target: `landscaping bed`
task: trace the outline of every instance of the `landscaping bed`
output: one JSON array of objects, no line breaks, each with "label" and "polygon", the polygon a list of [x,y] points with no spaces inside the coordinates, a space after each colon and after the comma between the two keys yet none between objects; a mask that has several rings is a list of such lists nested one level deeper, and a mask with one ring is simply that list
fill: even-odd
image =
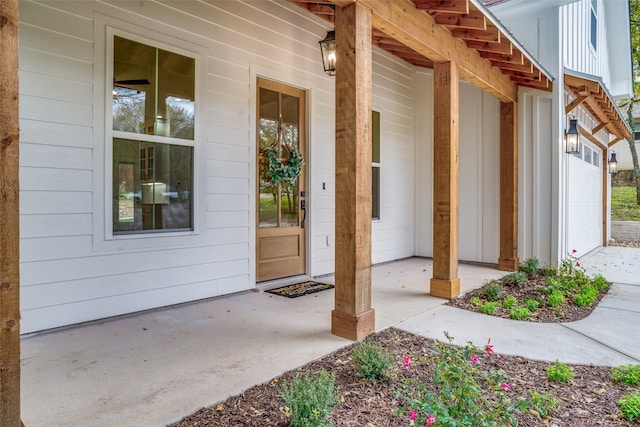
[{"label": "landscaping bed", "polygon": [[[199,411],[176,423],[172,427],[203,426],[288,426],[290,413],[280,393],[283,385],[288,383],[297,372],[318,372],[325,369],[335,380],[335,387],[338,396],[327,421],[335,426],[373,427],[390,426],[411,426],[409,407],[399,416],[397,410],[407,403],[399,394],[409,379],[416,379],[426,387],[433,387],[433,372],[436,355],[431,352],[436,346],[435,341],[391,328],[372,335],[366,340],[377,342],[394,357],[393,368],[389,380],[369,382],[362,377],[352,362],[353,346],[340,350],[263,384],[255,386],[238,395]],[[513,413],[519,426],[637,426],[638,422],[623,419],[616,403],[623,395],[638,391],[638,387],[612,381],[610,368],[594,366],[572,366],[573,378],[569,383],[548,380],[547,369],[551,364],[513,356],[499,356],[500,348],[491,348],[494,352],[489,355],[484,343],[468,356],[477,358],[476,366],[482,370],[503,370],[506,375],[504,381],[511,389],[504,392],[505,397],[516,403],[519,399],[532,400],[531,392],[536,392],[543,396],[551,396],[559,401],[557,408],[544,417],[535,406]],[[445,425],[436,418],[434,426]],[[543,406],[544,398],[537,403]],[[426,422],[414,425],[426,426]],[[428,414],[419,414],[424,418]]]}]

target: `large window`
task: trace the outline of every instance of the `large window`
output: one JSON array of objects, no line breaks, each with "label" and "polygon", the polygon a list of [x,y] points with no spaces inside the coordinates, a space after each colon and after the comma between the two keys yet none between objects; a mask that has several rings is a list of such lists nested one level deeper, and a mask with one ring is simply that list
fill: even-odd
[{"label": "large window", "polygon": [[193,230],[193,162],[195,118],[195,59],[138,42],[115,36],[113,50],[112,130],[113,163],[112,170],[113,230],[114,234],[189,230]]}]

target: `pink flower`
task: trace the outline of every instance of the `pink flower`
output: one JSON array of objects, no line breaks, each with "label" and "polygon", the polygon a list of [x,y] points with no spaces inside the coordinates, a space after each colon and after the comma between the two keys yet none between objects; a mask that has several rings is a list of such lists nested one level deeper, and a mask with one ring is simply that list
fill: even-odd
[{"label": "pink flower", "polygon": [[416,412],[413,410],[411,410],[409,411],[410,417],[411,420],[415,420],[417,416]]},{"label": "pink flower", "polygon": [[436,416],[433,414],[428,414],[427,418],[427,422],[426,426],[430,426],[436,423]]},{"label": "pink flower", "polygon": [[409,356],[405,356],[407,357],[404,357],[404,367],[409,367],[411,363],[411,358]]},{"label": "pink flower", "polygon": [[499,360],[503,360],[505,358],[501,355],[499,355]]},{"label": "pink flower", "polygon": [[505,391],[511,391],[511,387],[506,383],[502,383],[501,386]]},{"label": "pink flower", "polygon": [[485,347],[485,351],[486,351],[488,355],[491,355],[493,352],[494,354],[493,345],[490,344],[490,337],[487,344]]},{"label": "pink flower", "polygon": [[576,266],[579,267],[580,267],[580,262],[576,262]]},{"label": "pink flower", "polygon": [[472,357],[471,362],[474,366],[478,361],[477,357],[474,356],[475,357]]},{"label": "pink flower", "polygon": [[577,251],[578,250],[574,249],[573,248],[572,253],[576,253]]}]

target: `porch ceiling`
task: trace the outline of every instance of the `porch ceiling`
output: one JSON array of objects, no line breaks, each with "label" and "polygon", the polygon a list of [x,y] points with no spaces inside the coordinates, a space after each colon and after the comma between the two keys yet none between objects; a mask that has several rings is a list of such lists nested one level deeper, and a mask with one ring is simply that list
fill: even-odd
[{"label": "porch ceiling", "polygon": [[629,126],[606,88],[598,77],[578,73],[565,70],[564,81],[565,85],[574,96],[574,98],[565,108],[565,113],[568,114],[579,105],[583,105],[599,123],[598,125],[591,130],[592,135],[596,133],[601,129],[605,129],[617,138],[608,144],[611,146],[616,142],[623,139],[631,138],[631,130]]},{"label": "porch ceiling", "polygon": [[[493,85],[498,85],[490,75],[494,67],[516,85],[548,91],[552,91],[552,77],[511,37],[491,15],[469,0],[396,0],[389,2],[374,0],[353,0],[365,2],[379,18],[373,20],[372,39],[373,44],[413,65],[426,68],[433,68],[433,63],[449,60],[463,59],[461,76],[500,98],[504,98],[501,93],[495,93]],[[339,0],[289,0],[314,14],[332,23],[334,22],[335,5],[345,1]],[[438,45],[441,50],[436,47],[430,50],[429,45]],[[483,71],[476,74],[471,68]],[[404,29],[399,31],[389,31],[400,28]],[[426,34],[429,40],[421,38]],[[406,27],[401,24],[406,19]],[[488,77],[483,80],[482,74]],[[458,41],[465,42],[462,46]],[[415,34],[408,34],[413,30]]]}]

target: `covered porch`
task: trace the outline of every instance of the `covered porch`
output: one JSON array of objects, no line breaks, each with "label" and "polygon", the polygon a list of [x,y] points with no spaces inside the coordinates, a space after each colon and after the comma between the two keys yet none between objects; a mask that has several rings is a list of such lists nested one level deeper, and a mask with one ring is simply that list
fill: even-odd
[{"label": "covered porch", "polygon": [[[450,299],[460,294],[460,278],[458,273],[459,217],[460,83],[463,79],[499,100],[499,188],[494,189],[499,195],[499,257],[496,261],[500,270],[516,270],[518,266],[518,86],[549,91],[553,90],[552,78],[487,10],[482,2],[473,0],[434,1],[428,0],[405,0],[390,2],[374,0],[346,1],[291,1],[334,24],[336,44],[335,79],[336,226],[335,265],[336,289],[331,328],[335,335],[355,340],[365,337],[375,329],[375,316],[371,300],[371,176],[372,46],[377,46],[416,66],[433,69],[433,165],[425,165],[433,168],[433,272],[430,280],[429,295]],[[418,224],[428,218],[415,218]]]},{"label": "covered porch", "polygon": [[[334,290],[327,291],[291,299],[262,292],[248,292],[40,334],[22,338],[22,418],[26,426],[59,425],[104,426],[127,425],[159,426],[179,419],[202,407],[214,403],[352,343],[330,334],[330,321],[327,315],[333,304]],[[424,258],[411,258],[372,267],[372,301],[376,308],[376,330],[384,329],[444,303],[444,299],[426,296],[426,281],[432,273],[432,260]],[[493,267],[461,264],[459,272],[464,292],[502,274]],[[335,279],[331,276],[317,279],[322,282],[333,283]]]}]

